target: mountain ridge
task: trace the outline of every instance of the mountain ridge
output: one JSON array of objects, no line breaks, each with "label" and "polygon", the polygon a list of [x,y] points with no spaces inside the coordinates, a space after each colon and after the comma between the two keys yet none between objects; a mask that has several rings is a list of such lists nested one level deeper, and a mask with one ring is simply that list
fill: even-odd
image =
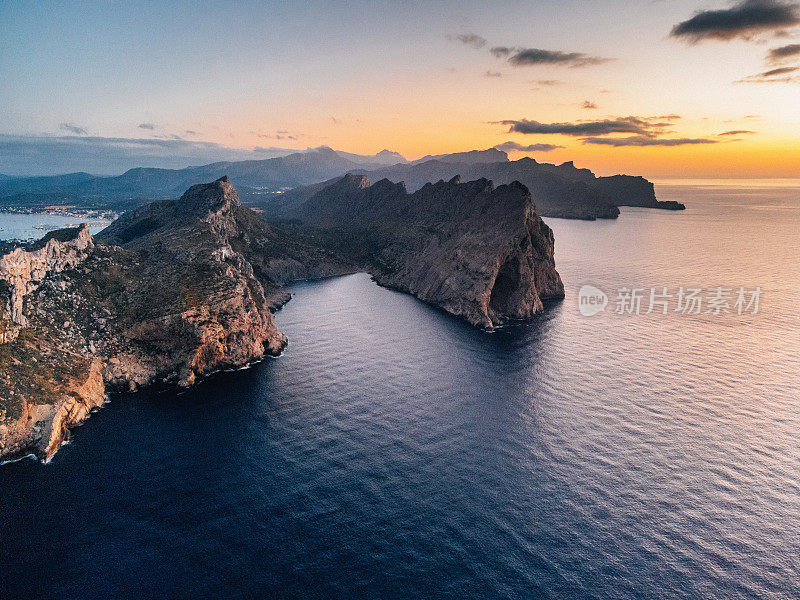
[{"label": "mountain ridge", "polygon": [[242,204],[228,176],[190,187],[178,200],[159,200],[126,213],[93,238],[87,226],[51,232],[40,241],[0,256],[0,442],[0,461],[32,452],[44,460],[51,456],[69,435],[69,428],[82,422],[92,410],[102,405],[108,392],[158,384],[190,386],[204,376],[224,368],[238,368],[282,351],[288,341],[276,325],[272,312],[290,297],[282,286],[292,281],[367,271],[382,285],[407,292],[476,326],[489,328],[536,315],[548,300],[563,298],[563,285],[555,268],[552,231],[537,217],[528,190],[519,183],[495,187],[488,180],[439,182],[408,195],[403,184],[383,180],[371,185],[364,175],[348,174],[299,210],[295,222],[268,224]]}]

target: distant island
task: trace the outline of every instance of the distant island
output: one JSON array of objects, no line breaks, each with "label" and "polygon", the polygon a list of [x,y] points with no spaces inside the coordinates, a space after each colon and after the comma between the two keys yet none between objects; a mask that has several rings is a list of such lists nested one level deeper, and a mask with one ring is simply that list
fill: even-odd
[{"label": "distant island", "polygon": [[380,284],[407,292],[479,327],[490,328],[538,314],[547,302],[564,298],[564,287],[555,268],[553,233],[536,213],[530,191],[519,182],[497,186],[485,179],[462,183],[458,178],[427,184],[409,195],[404,185],[384,179],[371,185],[366,175],[346,175],[294,207],[284,220],[269,224],[242,204],[228,177],[193,186],[178,200],[157,201],[128,212],[93,238],[87,226],[51,232],[37,242],[0,256],[0,460],[31,454],[43,459],[52,457],[74,426],[105,401],[106,393],[160,383],[189,386],[205,375],[226,368],[242,367],[267,355],[279,355],[288,342],[276,325],[273,312],[290,298],[284,287],[289,282],[366,271]]},{"label": "distant island", "polygon": [[397,153],[384,150],[374,155],[358,155],[334,150],[325,146],[269,159],[217,163],[181,169],[134,168],[119,176],[97,176],[85,173],[40,177],[0,177],[0,207],[29,210],[57,206],[110,210],[121,212],[138,207],[154,200],[176,198],[190,186],[229,175],[236,182],[243,204],[260,209],[267,217],[280,217],[346,173],[365,174],[373,181],[383,179],[405,183],[408,192],[414,192],[427,183],[459,176],[465,180],[488,179],[499,185],[519,181],[529,189],[539,216],[581,219],[617,218],[620,206],[628,206],[675,210],[685,208],[681,203],[658,201],[652,183],[643,178],[625,175],[598,177],[588,170],[575,167],[572,162],[555,165],[528,158],[510,161],[506,152],[494,149],[430,156],[411,162]]}]

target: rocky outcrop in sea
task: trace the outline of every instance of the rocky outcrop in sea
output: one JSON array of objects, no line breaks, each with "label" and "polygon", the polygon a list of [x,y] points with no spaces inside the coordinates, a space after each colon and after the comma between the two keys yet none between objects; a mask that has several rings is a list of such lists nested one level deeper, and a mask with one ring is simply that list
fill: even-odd
[{"label": "rocky outcrop in sea", "polygon": [[520,183],[497,186],[485,179],[464,183],[457,179],[428,185],[409,195],[403,185],[383,180],[371,186],[366,177],[349,175],[321,191],[299,208],[293,221],[268,224],[241,203],[228,177],[191,187],[180,199],[155,202],[125,214],[93,239],[87,227],[55,231],[28,248],[18,248],[0,258],[0,461],[29,453],[46,460],[110,392],[155,384],[191,386],[204,376],[222,369],[240,367],[282,351],[288,340],[277,328],[272,311],[288,300],[285,283],[368,270],[380,284],[406,292],[486,329],[537,314],[548,300],[563,298],[563,285],[555,269],[552,231],[537,217],[529,191]]},{"label": "rocky outcrop in sea", "polygon": [[348,175],[315,195],[289,215],[317,229],[317,236],[351,246],[348,254],[361,262],[380,284],[406,292],[481,327],[492,328],[514,320],[528,319],[543,309],[543,302],[564,298],[564,287],[555,268],[553,232],[535,212],[531,194],[525,186],[517,182],[496,187],[486,179],[462,183],[459,178],[427,184],[412,194],[407,193],[404,184],[383,179],[372,186],[365,175]]},{"label": "rocky outcrop in sea", "polygon": [[287,340],[275,325],[267,294],[248,259],[235,248],[239,234],[236,213],[241,207],[232,184],[225,178],[211,184],[194,186],[178,201],[155,203],[122,217],[94,241],[86,228],[56,232],[39,249],[18,250],[0,260],[7,299],[2,321],[4,333],[15,329],[17,334],[0,346],[0,458],[31,451],[41,458],[50,457],[64,439],[70,426],[80,423],[91,409],[102,403],[107,391],[129,389],[164,381],[187,387],[202,376],[223,368],[239,367],[268,355],[280,354]]}]

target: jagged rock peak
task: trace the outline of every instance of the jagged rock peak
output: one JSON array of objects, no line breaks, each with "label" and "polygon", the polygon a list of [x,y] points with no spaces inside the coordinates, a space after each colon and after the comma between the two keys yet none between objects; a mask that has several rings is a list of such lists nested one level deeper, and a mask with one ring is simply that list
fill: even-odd
[{"label": "jagged rock peak", "polygon": [[347,173],[338,183],[340,187],[348,189],[364,189],[370,187],[370,182],[367,176],[362,174]]},{"label": "jagged rock peak", "polygon": [[230,208],[234,206],[241,206],[237,191],[232,184],[229,177],[226,175],[210,183],[193,185],[183,194],[180,200],[180,204],[184,211],[192,213],[200,211],[212,211],[216,212],[224,208]]},{"label": "jagged rock peak", "polygon": [[406,187],[404,182],[393,182],[387,178],[383,178],[370,186],[368,184],[367,187],[371,187],[373,191],[389,191],[389,190],[406,192]]}]

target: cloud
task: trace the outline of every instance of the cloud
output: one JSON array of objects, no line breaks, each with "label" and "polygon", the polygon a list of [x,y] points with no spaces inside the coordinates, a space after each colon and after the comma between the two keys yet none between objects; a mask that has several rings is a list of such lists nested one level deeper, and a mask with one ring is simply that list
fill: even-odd
[{"label": "cloud", "polygon": [[525,145],[512,141],[508,141],[494,146],[494,148],[503,151],[540,152],[549,152],[560,148],[564,148],[564,146],[544,143],[540,143]]},{"label": "cloud", "polygon": [[492,54],[497,57],[507,57],[508,63],[515,67],[526,66],[551,65],[563,65],[572,68],[577,68],[596,65],[607,62],[611,59],[596,56],[592,56],[579,52],[568,52],[529,48],[518,48],[496,47],[491,49]]},{"label": "cloud", "polygon": [[652,118],[645,118],[630,116],[620,118],[591,121],[579,121],[571,123],[541,123],[537,121],[524,119],[520,120],[508,120],[500,121],[499,124],[510,125],[509,132],[528,134],[558,134],[572,136],[598,136],[616,133],[629,133],[652,137],[662,132],[663,128],[669,126],[670,123],[654,122]]},{"label": "cloud", "polygon": [[192,136],[197,135],[196,131],[190,130],[185,130],[185,135],[189,135]]},{"label": "cloud", "polygon": [[157,126],[153,123],[142,123],[138,125],[138,128],[148,130],[155,130]]},{"label": "cloud", "polygon": [[782,67],[773,69],[760,73],[746,77],[740,80],[735,81],[734,83],[786,83],[798,81],[798,77],[792,75],[800,70],[800,67],[794,67]]},{"label": "cloud", "polygon": [[598,105],[595,103],[589,100],[585,101],[581,104],[581,108],[586,109],[597,109]]},{"label": "cloud", "polygon": [[770,49],[767,55],[766,60],[773,63],[780,62],[783,60],[797,56],[800,56],[800,44],[792,44],[784,46]]},{"label": "cloud", "polygon": [[208,164],[213,162],[271,158],[296,152],[290,149],[272,149],[270,154],[223,146],[217,143],[176,139],[166,136],[162,138],[109,138],[89,136],[25,136],[0,134],[0,172],[15,175],[49,175],[80,171],[84,171],[96,174],[118,174],[135,167],[183,168],[192,165]]},{"label": "cloud", "polygon": [[555,86],[564,84],[564,82],[560,80],[548,79],[542,80],[533,80],[528,83],[544,86]]},{"label": "cloud", "polygon": [[716,134],[719,136],[733,136],[753,134],[758,133],[750,130],[731,130]]},{"label": "cloud", "polygon": [[787,2],[780,0],[743,0],[726,9],[698,11],[693,17],[674,26],[670,34],[672,37],[685,39],[694,44],[707,39],[713,39],[726,41],[739,38],[748,40],[760,34],[779,34],[787,28],[800,24],[800,5],[794,2]]},{"label": "cloud", "polygon": [[718,140],[703,138],[666,138],[662,139],[645,136],[631,136],[624,138],[612,138],[590,137],[583,138],[581,141],[585,144],[604,145],[614,147],[634,147],[657,146],[668,147],[686,145],[713,144],[720,142]]},{"label": "cloud", "polygon": [[[254,131],[250,131],[250,134],[253,134],[262,139],[292,140],[296,140],[303,134],[290,135],[288,130],[277,130],[274,134],[270,134]],[[339,121],[331,117],[336,124]]]},{"label": "cloud", "polygon": [[61,123],[59,127],[62,130],[78,135],[84,135],[88,132],[85,128],[68,123]]},{"label": "cloud", "polygon": [[514,49],[510,47],[501,46],[497,46],[490,49],[490,53],[497,58],[504,58],[509,56],[514,50]]},{"label": "cloud", "polygon": [[487,44],[487,40],[478,34],[472,33],[466,33],[462,34],[445,36],[450,40],[457,41],[477,49],[481,49]]},{"label": "cloud", "polygon": [[485,77],[492,78],[499,78],[503,76],[504,75],[500,72],[495,71],[487,70],[484,74]]},{"label": "cloud", "polygon": [[767,78],[792,73],[798,71],[800,68],[796,67],[783,67],[777,68],[755,75],[754,77],[763,78]]}]

